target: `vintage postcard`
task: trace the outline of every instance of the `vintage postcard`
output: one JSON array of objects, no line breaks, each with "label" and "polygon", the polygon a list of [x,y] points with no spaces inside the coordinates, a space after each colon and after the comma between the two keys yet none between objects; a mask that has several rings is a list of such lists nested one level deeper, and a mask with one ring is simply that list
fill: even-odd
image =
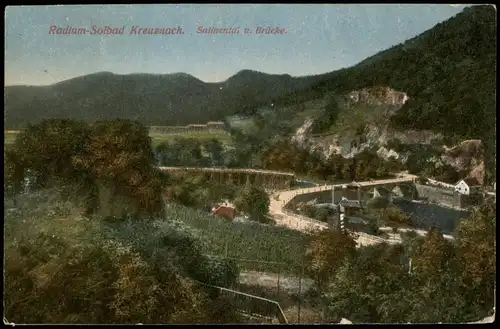
[{"label": "vintage postcard", "polygon": [[151,5],[99,5],[9,6],[5,11],[4,160],[4,324],[189,324],[464,323],[493,322],[496,303],[496,6],[490,5],[442,4],[159,4]]}]

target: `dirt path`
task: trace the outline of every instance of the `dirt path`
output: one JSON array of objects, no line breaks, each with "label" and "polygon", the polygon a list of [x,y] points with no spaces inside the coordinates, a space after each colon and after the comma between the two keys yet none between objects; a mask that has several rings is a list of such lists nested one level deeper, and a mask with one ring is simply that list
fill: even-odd
[{"label": "dirt path", "polygon": [[[278,274],[274,273],[267,272],[247,271],[241,271],[239,279],[241,284],[253,285],[257,285],[269,288],[277,289],[278,285]],[[299,293],[299,277],[290,276],[281,274],[279,277],[279,284],[281,290],[285,290],[292,293]],[[301,283],[302,287],[301,288],[302,292],[305,292],[310,289],[313,285],[313,280],[307,278],[303,278]]]}]

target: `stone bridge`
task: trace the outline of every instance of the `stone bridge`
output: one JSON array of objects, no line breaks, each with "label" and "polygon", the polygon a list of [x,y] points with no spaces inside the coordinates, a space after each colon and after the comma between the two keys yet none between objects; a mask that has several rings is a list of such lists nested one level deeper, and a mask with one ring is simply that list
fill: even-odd
[{"label": "stone bridge", "polygon": [[414,200],[418,196],[418,192],[415,186],[413,181],[405,179],[403,182],[387,183],[378,183],[378,181],[368,182],[364,183],[374,183],[370,184],[361,185],[359,190],[358,200],[365,200],[373,197],[374,193],[381,194],[385,189],[385,191],[391,199],[394,196],[410,200]]},{"label": "stone bridge", "polygon": [[[403,174],[396,178],[359,182],[352,184],[338,184],[319,186],[294,190],[282,191],[277,192],[271,199],[270,208],[270,212],[276,220],[278,225],[286,226],[290,228],[304,232],[309,232],[313,230],[322,230],[330,227],[326,223],[294,213],[286,209],[288,204],[299,198],[309,194],[328,193],[336,200],[335,192],[345,188],[346,185],[356,185],[359,189],[355,193],[362,198],[363,191],[372,191],[376,187],[384,187],[388,189],[394,189],[394,187],[412,184],[417,177],[413,175],[409,175]],[[374,244],[382,242],[395,243],[400,243],[396,240],[389,240],[359,232],[357,241],[358,246]]]},{"label": "stone bridge", "polygon": [[[405,197],[411,198],[416,192],[413,184],[415,176],[411,175],[395,178],[380,180],[375,180],[360,182],[355,182],[349,183],[317,186],[287,191],[280,191],[280,195],[279,197],[283,206],[291,202],[294,198],[301,199],[303,198],[300,196],[315,195],[319,193],[328,193],[331,197],[332,202],[338,203],[344,195],[349,199],[365,200],[372,197],[375,188],[383,188],[393,194],[400,194]],[[354,189],[349,189],[349,187],[358,187]]]},{"label": "stone bridge", "polygon": [[261,186],[267,189],[274,190],[286,190],[291,188],[295,181],[295,175],[290,173],[266,170],[254,169],[222,168],[185,167],[159,167],[160,170],[167,172],[180,172],[207,175],[211,180],[239,185],[249,184]]},{"label": "stone bridge", "polygon": [[[277,225],[285,226],[291,229],[308,233],[314,230],[321,230],[330,227],[326,223],[294,213],[286,209],[287,205],[297,197],[320,192],[329,193],[333,196],[336,190],[340,190],[344,188],[346,184],[337,184],[320,186],[291,190],[291,188],[295,181],[295,175],[292,173],[255,169],[251,169],[187,167],[159,167],[160,170],[168,172],[180,172],[210,175],[211,179],[229,183],[242,184],[251,183],[263,186],[269,189],[276,190],[270,199],[269,213],[276,221]],[[384,187],[391,191],[394,187],[407,185],[415,182],[416,176],[404,174],[396,178],[381,180],[376,180],[353,183],[359,187],[358,191],[372,191],[376,187]],[[374,244],[383,242],[394,243],[400,243],[397,240],[393,241],[370,235],[363,233],[357,233],[358,237],[357,240],[358,246]]]}]

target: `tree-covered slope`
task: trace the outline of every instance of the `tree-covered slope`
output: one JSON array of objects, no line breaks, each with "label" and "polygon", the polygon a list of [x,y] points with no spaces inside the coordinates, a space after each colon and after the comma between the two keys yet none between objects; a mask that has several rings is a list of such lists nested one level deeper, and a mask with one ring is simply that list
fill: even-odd
[{"label": "tree-covered slope", "polygon": [[142,74],[119,75],[108,72],[101,72],[71,79],[47,86],[6,86],[4,99],[5,126],[10,129],[21,129],[28,123],[35,123],[44,119],[57,118],[89,121],[104,120],[112,120],[118,118],[136,120],[147,125],[181,125],[195,123],[204,123],[211,120],[222,120],[225,116],[252,111],[256,103],[265,103],[272,99],[282,97],[289,93],[303,89],[321,80],[329,74],[304,77],[292,77],[288,75],[274,75],[248,70],[242,70],[224,82],[216,83],[206,83],[188,74],[183,73],[159,75]]},{"label": "tree-covered slope", "polygon": [[322,95],[326,91],[346,92],[372,86],[387,86],[399,91],[406,92],[411,98],[393,119],[394,126],[402,128],[431,129],[465,138],[478,138],[494,135],[496,76],[496,26],[495,9],[491,6],[473,6],[416,37],[373,56],[350,68],[339,70],[329,79],[313,86],[308,90],[282,100],[283,104]]},{"label": "tree-covered slope", "polygon": [[496,129],[496,11],[492,5],[470,6],[462,12],[416,37],[377,54],[352,67],[333,72],[331,76],[308,89],[287,96],[274,103],[278,106],[288,106],[305,102],[312,99],[320,99],[327,93],[343,94],[355,90],[372,87],[382,86],[406,93],[409,99],[399,111],[391,119],[391,125],[401,131],[412,129],[428,129],[442,134],[456,142],[466,139],[480,139],[485,143],[486,167],[494,171]]}]

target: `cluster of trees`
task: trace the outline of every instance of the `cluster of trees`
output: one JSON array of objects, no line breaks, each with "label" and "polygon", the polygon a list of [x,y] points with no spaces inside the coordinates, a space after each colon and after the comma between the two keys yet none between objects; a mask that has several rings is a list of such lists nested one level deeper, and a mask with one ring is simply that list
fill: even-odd
[{"label": "cluster of trees", "polygon": [[213,205],[226,201],[233,202],[237,210],[241,213],[247,214],[250,220],[261,222],[269,222],[268,214],[270,201],[269,196],[265,190],[261,187],[249,184],[242,186],[238,186],[228,182],[219,182],[212,180],[209,175],[199,174],[200,175],[186,174],[174,174],[169,177],[168,187],[166,189],[169,201],[186,206],[209,212]]},{"label": "cluster of trees", "polygon": [[205,289],[199,282],[228,287],[234,284],[239,274],[236,263],[226,260],[216,260],[204,255],[205,248],[190,228],[176,221],[177,213],[170,214],[167,218],[150,221],[136,221],[131,219],[122,221],[82,220],[74,210],[82,206],[76,197],[70,202],[63,201],[70,190],[59,192],[53,189],[44,189],[34,201],[31,195],[22,197],[24,202],[17,210],[6,215],[5,224],[5,319],[15,323],[86,324],[90,323],[113,324],[118,323],[143,324],[173,323],[178,324],[233,323],[242,321],[226,299]]},{"label": "cluster of trees", "polygon": [[[340,155],[334,154],[327,159],[317,151],[311,151],[292,144],[286,139],[279,136],[273,138],[269,136],[263,141],[259,129],[259,134],[245,134],[239,131],[232,131],[232,139],[234,146],[226,147],[217,139],[202,141],[192,138],[177,138],[171,141],[160,144],[154,149],[159,166],[202,167],[250,168],[258,168],[281,171],[292,172],[309,177],[324,180],[366,180],[370,178],[381,178],[386,177],[391,173],[401,170],[403,166],[395,159],[385,160],[379,157],[374,150],[366,149],[352,158],[344,158]],[[265,132],[261,133],[267,136]]]},{"label": "cluster of trees", "polygon": [[261,121],[262,117],[257,115],[254,121],[258,128],[256,132],[243,133],[237,130],[231,130],[232,143],[231,147],[226,146],[216,139],[204,141],[192,138],[177,138],[171,141],[159,144],[154,150],[159,166],[204,167],[255,168],[291,172],[322,180],[362,180],[387,177],[390,173],[403,169],[402,165],[395,159],[386,160],[379,157],[375,150],[369,149],[364,150],[353,158],[344,158],[340,155],[334,154],[327,159],[319,152],[305,149],[291,143],[284,135],[282,130],[278,131],[269,128],[274,126],[273,121]]},{"label": "cluster of trees", "polygon": [[362,181],[371,178],[378,178],[387,177],[390,173],[401,169],[401,165],[395,160],[391,160],[387,161],[380,158],[374,150],[366,149],[361,152],[352,158],[343,158],[342,156],[335,154],[326,159],[322,155],[317,152],[312,152],[286,142],[280,142],[267,149],[263,152],[261,164],[263,168],[274,170],[289,171],[325,180],[353,180]]},{"label": "cluster of trees", "polygon": [[329,128],[333,126],[337,119],[341,110],[341,106],[339,100],[332,95],[328,101],[328,105],[324,107],[321,112],[318,116],[316,120],[315,119],[311,128],[311,133],[316,134],[323,133],[329,130]]},{"label": "cluster of trees", "polygon": [[233,146],[222,143],[219,139],[202,140],[191,138],[179,137],[167,142],[160,143],[154,150],[157,161],[160,166],[199,167],[212,167],[243,168],[258,167],[258,163],[252,160],[257,159],[256,155],[260,154],[261,148],[261,143],[260,139],[253,135],[246,135],[236,130],[231,130],[232,142]]},{"label": "cluster of trees", "polygon": [[352,236],[333,231],[322,231],[314,236],[310,246],[307,259],[310,265],[310,273],[315,279],[321,301],[325,305],[325,314],[333,321],[337,321],[341,318],[347,318],[355,323],[455,323],[476,321],[491,314],[494,304],[494,292],[496,285],[496,205],[485,205],[476,209],[470,219],[462,221],[457,231],[456,239],[452,241],[446,240],[438,229],[433,229],[424,237],[419,237],[414,233],[404,236],[403,243],[396,245],[380,244],[356,249],[354,240]]},{"label": "cluster of trees", "polygon": [[316,205],[309,204],[305,204],[298,207],[295,212],[296,212],[303,215],[320,221],[327,222],[333,215],[333,211],[328,208],[321,208],[314,206]]},{"label": "cluster of trees", "polygon": [[183,205],[210,210],[213,204],[227,199],[237,201],[239,210],[250,214],[253,219],[263,221],[267,218],[267,210],[269,198],[263,189],[253,186],[242,188],[233,185],[214,182],[205,176],[173,176],[163,173],[156,168],[158,159],[163,166],[231,166],[232,153],[227,154],[221,142],[217,140],[200,141],[195,139],[184,138],[176,139],[170,143],[161,143],[153,152],[147,128],[138,122],[125,120],[103,121],[90,125],[83,122],[55,119],[43,121],[35,125],[30,125],[19,134],[13,144],[6,150],[4,178],[10,194],[17,195],[23,187],[25,178],[29,178],[31,188],[37,189],[72,185],[80,187],[80,194],[85,195],[86,201],[85,215],[97,215],[108,217],[122,218],[129,215],[139,218],[142,214],[157,215],[163,210],[163,197],[165,188],[173,200]]},{"label": "cluster of trees", "polygon": [[392,207],[387,207],[372,210],[372,213],[375,214],[379,221],[380,225],[392,227],[396,232],[398,228],[410,228],[414,226],[412,219],[407,214],[397,207],[391,206]]},{"label": "cluster of trees", "polygon": [[[227,301],[212,291],[207,291],[199,282],[226,287],[233,285],[239,275],[236,263],[223,259],[213,259],[203,254],[205,248],[194,230],[178,221],[182,215],[164,207],[163,194],[165,186],[174,186],[175,178],[164,175],[157,169],[147,129],[138,122],[123,120],[97,122],[91,125],[69,120],[49,120],[27,127],[6,151],[4,188],[18,203],[8,212],[6,220],[5,300],[6,318],[10,321],[20,323],[232,323],[242,321]],[[235,193],[241,207],[250,207],[245,203],[260,198],[254,205],[256,218],[266,205],[266,200],[256,187]],[[31,180],[29,186],[38,193],[20,193],[27,174]],[[227,192],[227,187],[219,186],[219,193]],[[82,211],[87,219],[82,221]]]},{"label": "cluster of trees", "polygon": [[170,175],[169,182],[165,192],[167,198],[170,202],[174,202],[181,205],[209,212],[214,204],[226,200],[233,200],[237,193],[238,189],[235,185],[211,181],[208,176],[200,175],[183,174],[179,173]]},{"label": "cluster of trees", "polygon": [[161,194],[165,178],[155,167],[154,157],[147,128],[138,122],[126,120],[99,121],[92,124],[64,119],[50,119],[34,125],[29,125],[17,136],[15,141],[5,152],[5,178],[11,194],[15,195],[20,192],[26,175],[30,173],[31,188],[46,188],[64,185],[73,185],[81,187],[80,193],[85,195],[87,200],[86,215],[96,214],[113,217],[122,217],[126,215],[139,216],[143,214],[155,215],[162,211],[163,205]]},{"label": "cluster of trees", "polygon": [[229,164],[227,160],[228,156],[225,151],[224,146],[221,141],[217,139],[203,140],[192,138],[177,138],[168,142],[164,142],[155,147],[155,153],[160,166],[198,167],[221,167]]},{"label": "cluster of trees", "polygon": [[265,190],[260,187],[254,186],[248,184],[244,188],[239,190],[234,200],[234,204],[238,210],[247,214],[248,214],[250,219],[256,221],[264,223],[268,223],[272,222],[272,218],[268,217],[270,201],[269,197]]},{"label": "cluster of trees", "polygon": [[436,166],[436,159],[440,158],[442,152],[442,148],[431,145],[423,145],[419,144],[413,145],[404,145],[399,143],[394,140],[390,140],[387,144],[387,146],[399,153],[403,153],[408,155],[405,165],[409,172],[409,173],[426,177],[432,177],[437,180],[440,181],[453,184],[467,175],[467,172],[460,172],[452,166],[447,164],[443,164],[440,166]]}]

